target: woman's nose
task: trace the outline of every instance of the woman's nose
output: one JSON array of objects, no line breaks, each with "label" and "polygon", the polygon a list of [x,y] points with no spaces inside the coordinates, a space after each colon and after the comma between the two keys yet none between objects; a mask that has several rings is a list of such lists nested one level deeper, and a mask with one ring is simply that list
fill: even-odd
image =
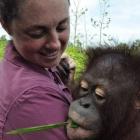
[{"label": "woman's nose", "polygon": [[48,40],[46,45],[48,45],[48,47],[53,49],[57,49],[61,47],[61,44],[58,33],[57,32],[53,32],[49,35]]}]

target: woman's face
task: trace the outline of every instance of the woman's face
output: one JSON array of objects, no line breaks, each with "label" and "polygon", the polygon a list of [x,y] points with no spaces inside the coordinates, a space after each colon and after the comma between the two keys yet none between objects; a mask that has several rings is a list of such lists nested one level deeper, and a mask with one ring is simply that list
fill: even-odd
[{"label": "woman's face", "polygon": [[61,55],[64,51],[67,45],[67,44],[69,37],[69,4],[67,0],[25,0],[25,1],[20,8],[19,15],[19,17],[13,20],[11,24],[9,26],[10,28],[9,33],[11,34],[15,46],[20,55],[25,59],[35,64],[45,67],[51,67],[55,66],[59,63]]}]

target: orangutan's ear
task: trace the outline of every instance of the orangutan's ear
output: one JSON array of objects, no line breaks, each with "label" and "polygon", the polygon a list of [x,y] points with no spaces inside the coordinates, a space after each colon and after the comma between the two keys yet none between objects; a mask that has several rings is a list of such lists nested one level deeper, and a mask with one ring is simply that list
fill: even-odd
[{"label": "orangutan's ear", "polygon": [[140,93],[139,91],[135,100],[134,105],[135,109],[140,109]]}]

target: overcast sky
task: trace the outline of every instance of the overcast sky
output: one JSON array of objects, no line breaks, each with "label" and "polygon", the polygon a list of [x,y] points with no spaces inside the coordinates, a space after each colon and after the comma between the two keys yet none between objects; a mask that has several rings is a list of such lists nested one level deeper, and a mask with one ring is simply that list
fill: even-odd
[{"label": "overcast sky", "polygon": [[[136,39],[140,39],[140,0],[108,0],[110,4],[109,15],[111,18],[111,22],[109,27],[106,32],[112,36],[120,41],[127,41]],[[90,18],[96,18],[99,10],[99,0],[81,0],[80,5],[81,8],[88,8],[86,15],[87,28],[89,28],[91,27],[87,25],[90,25]],[[0,36],[6,33],[0,28]],[[72,0],[71,1],[71,6],[73,9],[73,5]],[[83,22],[81,22],[79,26],[83,27],[82,26]]]},{"label": "overcast sky", "polygon": [[[105,32],[109,34],[114,38],[119,41],[129,42],[129,41],[137,39],[140,39],[140,0],[108,0],[109,4],[110,4],[109,13],[109,17],[111,18],[111,22],[109,27]],[[87,16],[90,20],[91,16],[92,18],[96,18],[99,14],[99,0],[81,0],[80,6],[83,7],[88,7]],[[92,30],[90,27],[89,32]],[[87,22],[91,21],[87,19]],[[82,21],[81,26],[83,23]],[[88,27],[90,24],[89,22]],[[73,5],[72,6],[73,8]]]}]

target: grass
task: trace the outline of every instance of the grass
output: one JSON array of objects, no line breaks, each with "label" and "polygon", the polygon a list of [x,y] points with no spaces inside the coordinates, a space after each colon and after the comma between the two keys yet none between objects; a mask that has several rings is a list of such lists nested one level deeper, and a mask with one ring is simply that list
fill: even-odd
[{"label": "grass", "polygon": [[14,130],[12,130],[6,133],[6,134],[11,135],[17,135],[21,134],[30,133],[42,131],[44,131],[55,128],[61,127],[66,125],[67,124],[69,123],[67,122],[61,122],[59,123],[46,125],[42,125],[38,126],[25,128],[21,128]]},{"label": "grass", "polygon": [[[61,122],[59,123],[51,124],[47,125],[43,125],[31,127],[24,128],[20,128],[13,130],[12,130],[8,132],[5,133],[8,135],[15,135],[23,134],[27,133],[25,134],[29,133],[33,133],[42,131],[46,131],[51,129],[58,128],[64,126],[68,124],[68,122]],[[79,127],[75,122],[71,121],[71,128],[75,128]]]}]

